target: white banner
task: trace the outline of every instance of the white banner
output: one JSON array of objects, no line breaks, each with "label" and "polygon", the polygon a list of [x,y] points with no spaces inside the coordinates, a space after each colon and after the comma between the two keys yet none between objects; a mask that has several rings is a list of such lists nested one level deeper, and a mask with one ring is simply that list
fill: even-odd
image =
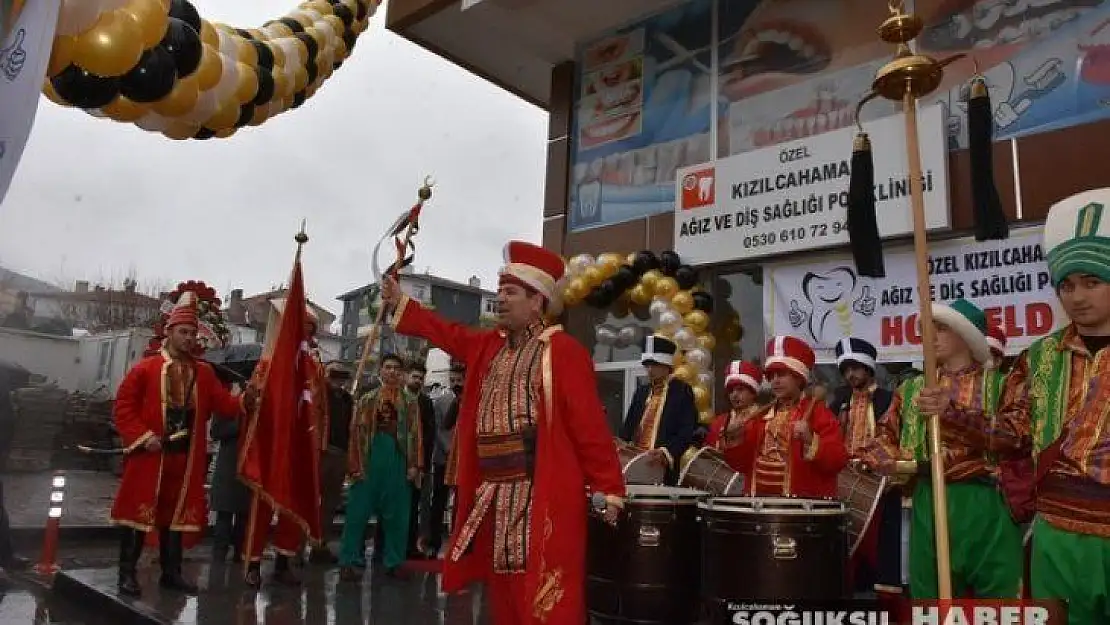
[{"label": "white banner", "polygon": [[[766,336],[791,335],[802,338],[815,347],[820,362],[833,363],[835,343],[845,336],[861,337],[878,347],[880,360],[890,363],[921,360],[916,268],[912,247],[901,246],[885,250],[886,278],[876,279],[857,276],[850,254],[837,253],[826,258],[767,264],[764,269],[764,319]],[[1041,227],[1015,230],[1008,240],[977,242],[971,237],[930,243],[930,269],[934,300],[944,302],[965,298],[985,310],[990,324],[1004,323],[1008,336],[1007,352],[1015,355],[1035,341],[1066,323],[1043,258]]]},{"label": "white banner", "polygon": [[[675,250],[686,263],[698,265],[750,259],[846,244],[849,239],[847,229],[847,202],[852,149],[856,128],[848,127],[680,170],[676,177]],[[912,233],[903,115],[898,114],[864,124],[872,143],[879,233],[884,238]],[[926,227],[930,230],[948,228],[949,216],[946,130],[940,105],[920,109],[918,116],[920,147],[925,188]]]},{"label": "white banner", "polygon": [[57,23],[60,0],[36,0],[25,4],[8,31],[8,36],[0,45],[0,205],[7,193],[33,124],[52,47],[55,28]]}]

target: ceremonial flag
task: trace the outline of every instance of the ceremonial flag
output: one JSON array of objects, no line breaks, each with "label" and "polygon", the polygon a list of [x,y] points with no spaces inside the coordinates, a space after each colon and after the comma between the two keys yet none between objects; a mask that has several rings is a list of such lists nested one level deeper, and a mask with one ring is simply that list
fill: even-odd
[{"label": "ceremonial flag", "polygon": [[0,205],[8,191],[34,122],[52,47],[61,0],[38,0],[28,3],[18,0],[0,0],[0,113]]},{"label": "ceremonial flag", "polygon": [[299,250],[298,248],[288,292],[279,319],[279,327],[271,342],[265,346],[262,359],[255,371],[252,382],[260,393],[256,409],[249,417],[246,433],[238,458],[238,475],[250,489],[269,503],[279,515],[286,515],[300,526],[311,541],[320,540],[319,445],[311,404],[313,400],[309,385],[313,364],[305,328],[307,316],[305,295]]}]

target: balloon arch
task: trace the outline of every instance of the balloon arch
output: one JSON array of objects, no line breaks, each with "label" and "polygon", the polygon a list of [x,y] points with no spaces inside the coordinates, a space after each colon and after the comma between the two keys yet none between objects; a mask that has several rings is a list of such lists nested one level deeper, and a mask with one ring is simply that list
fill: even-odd
[{"label": "balloon arch", "polygon": [[[596,309],[609,309],[616,318],[623,318],[631,314],[647,322],[655,334],[671,338],[681,350],[676,356],[674,375],[692,386],[701,422],[706,423],[713,419],[713,352],[720,336],[729,346],[739,341],[742,334],[738,315],[729,311],[715,334],[711,328],[715,304],[713,296],[699,285],[697,271],[683,262],[676,252],[666,251],[657,255],[649,250],[631,254],[603,253],[596,257],[586,254],[578,254],[567,261],[567,271],[560,285],[563,303],[567,308],[585,304]],[[638,325],[630,325],[617,329],[603,323],[595,326],[595,338],[599,344],[623,348],[636,344],[641,339]]]},{"label": "balloon arch", "polygon": [[380,0],[310,0],[286,16],[266,23],[260,28],[244,29],[206,21],[188,0],[63,0],[43,93],[57,104],[79,108],[94,116],[129,123],[176,140],[227,138],[246,125],[256,126],[277,115],[302,105],[342,65],[379,5]]}]

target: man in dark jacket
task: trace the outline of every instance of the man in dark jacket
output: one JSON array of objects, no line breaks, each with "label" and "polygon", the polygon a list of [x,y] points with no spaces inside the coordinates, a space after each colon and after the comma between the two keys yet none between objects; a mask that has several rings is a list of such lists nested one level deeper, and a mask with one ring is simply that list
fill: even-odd
[{"label": "man in dark jacket", "polygon": [[[858,458],[861,450],[875,437],[876,424],[888,410],[894,397],[892,392],[878,386],[875,375],[878,349],[861,338],[847,337],[837,343],[835,349],[838,367],[847,385],[836,389],[829,407],[839,419],[850,459]],[[877,592],[884,595],[897,595],[901,593],[901,550],[902,492],[897,487],[882,495],[867,531],[861,539],[850,565],[857,592]]]},{"label": "man in dark jacket", "polygon": [[432,469],[431,478],[426,483],[425,493],[422,499],[422,509],[421,534],[427,554],[432,557],[437,557],[442,547],[444,532],[444,514],[451,487],[446,482],[447,465],[450,458],[459,405],[462,398],[465,369],[461,363],[453,362],[450,367],[448,388],[434,400],[435,418],[433,435],[427,438],[434,438],[430,465]]},{"label": "man in dark jacket", "polygon": [[659,336],[647,336],[645,340],[641,357],[641,362],[647,370],[648,384],[639,387],[633,395],[622,429],[620,438],[643,450],[650,450],[653,461],[666,469],[666,482],[672,485],[676,482],[679,469],[678,464],[683,454],[692,444],[697,424],[697,410],[692,389],[688,384],[672,376],[674,359],[678,347],[672,340]]},{"label": "man in dark jacket", "polygon": [[321,495],[321,521],[322,543],[312,548],[310,560],[317,563],[332,564],[337,563],[338,559],[328,546],[329,539],[337,538],[333,529],[336,510],[342,504],[344,482],[347,470],[347,452],[350,433],[350,423],[353,413],[353,398],[347,389],[353,375],[342,363],[332,362],[326,366],[328,407],[328,447],[322,452],[320,465]]},{"label": "man in dark jacket", "polygon": [[209,494],[209,504],[212,511],[216,512],[212,554],[213,562],[224,563],[231,551],[235,562],[241,562],[243,557],[242,547],[245,537],[251,492],[238,478],[237,467],[241,418],[229,418],[213,419],[209,427],[211,438],[219,443]]}]

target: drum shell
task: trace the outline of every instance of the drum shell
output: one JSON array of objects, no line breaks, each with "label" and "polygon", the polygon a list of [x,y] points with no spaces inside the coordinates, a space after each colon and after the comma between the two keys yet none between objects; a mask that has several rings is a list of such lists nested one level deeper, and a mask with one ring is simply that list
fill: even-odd
[{"label": "drum shell", "polygon": [[789,600],[794,601],[822,601],[842,599],[848,595],[846,568],[848,557],[845,513],[821,514],[790,513],[765,509],[723,508],[711,506],[700,510],[703,525],[701,585],[703,600],[716,623],[728,602]]},{"label": "drum shell", "polygon": [[677,625],[697,622],[699,614],[700,532],[696,500],[633,500],[626,502],[625,512],[615,528],[592,516],[588,528],[586,603],[591,616],[599,623],[662,623]]}]

